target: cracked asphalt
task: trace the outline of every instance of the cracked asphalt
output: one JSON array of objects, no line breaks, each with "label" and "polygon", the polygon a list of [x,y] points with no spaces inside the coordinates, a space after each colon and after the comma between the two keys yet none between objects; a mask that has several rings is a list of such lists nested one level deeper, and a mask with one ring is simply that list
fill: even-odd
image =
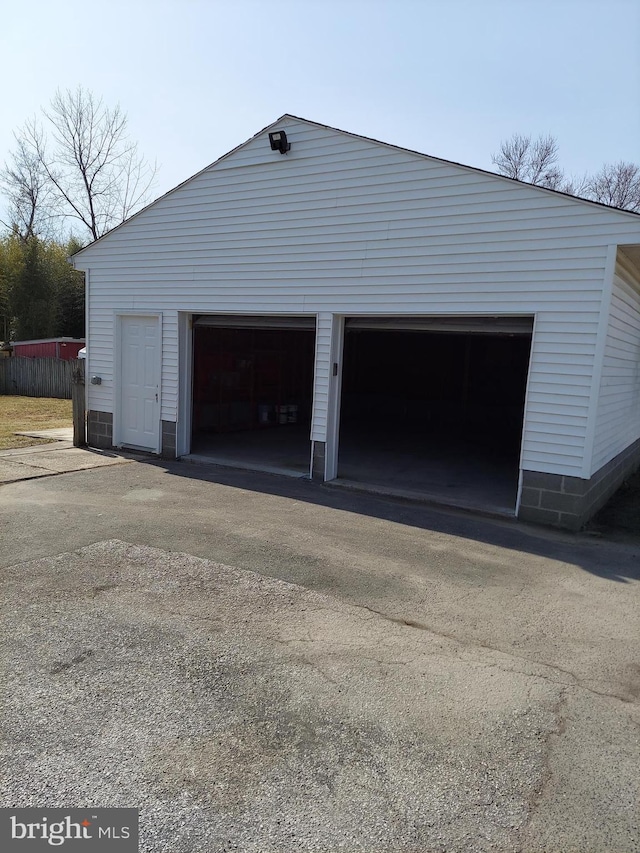
[{"label": "cracked asphalt", "polygon": [[415,853],[478,851],[573,853],[640,851],[640,712],[639,547],[425,508],[272,476],[173,463],[133,462],[0,486],[3,690],[2,805],[140,806],[141,851],[409,851]]}]

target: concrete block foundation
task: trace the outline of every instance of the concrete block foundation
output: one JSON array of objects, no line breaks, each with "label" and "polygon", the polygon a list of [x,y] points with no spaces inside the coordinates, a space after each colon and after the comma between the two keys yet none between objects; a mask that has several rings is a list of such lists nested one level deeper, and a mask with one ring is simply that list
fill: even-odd
[{"label": "concrete block foundation", "polygon": [[575,477],[537,472],[524,471],[520,506],[518,516],[520,520],[577,531],[582,528],[587,522],[607,501],[625,480],[640,467],[640,439],[605,465],[588,480]]},{"label": "concrete block foundation", "polygon": [[325,462],[326,446],[325,442],[319,441],[314,441],[313,446],[312,473],[312,479],[318,481],[323,481],[325,472]]},{"label": "concrete block foundation", "polygon": [[87,442],[90,447],[94,447],[100,449],[111,449],[113,446],[113,413],[103,412],[89,409],[87,419]]},{"label": "concrete block foundation", "polygon": [[161,437],[161,456],[165,459],[176,459],[176,423],[163,420],[161,423],[162,428]]}]

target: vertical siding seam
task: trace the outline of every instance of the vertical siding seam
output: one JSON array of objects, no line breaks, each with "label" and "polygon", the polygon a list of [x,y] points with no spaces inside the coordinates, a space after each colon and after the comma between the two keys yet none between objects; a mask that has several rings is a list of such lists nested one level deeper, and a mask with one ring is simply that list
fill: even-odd
[{"label": "vertical siding seam", "polygon": [[592,471],[602,377],[606,346],[610,324],[610,315],[613,292],[617,250],[617,244],[609,244],[607,251],[607,258],[604,272],[600,316],[598,324],[598,333],[594,358],[592,380],[583,457],[583,478],[590,479]]}]

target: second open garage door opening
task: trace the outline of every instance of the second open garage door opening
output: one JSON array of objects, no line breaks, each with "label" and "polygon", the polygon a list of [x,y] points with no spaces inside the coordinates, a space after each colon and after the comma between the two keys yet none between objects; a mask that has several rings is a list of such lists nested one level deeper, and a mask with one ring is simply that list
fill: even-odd
[{"label": "second open garage door opening", "polygon": [[382,318],[376,321],[355,318],[346,322],[345,333],[338,478],[381,487],[393,492],[428,496],[447,504],[510,513],[515,510],[524,407],[531,342],[532,318],[467,318],[395,320]]},{"label": "second open garage door opening", "polygon": [[236,317],[204,316],[194,322],[192,443],[191,453],[224,464],[305,476],[310,472],[310,423],[312,403],[315,342],[315,318]]}]

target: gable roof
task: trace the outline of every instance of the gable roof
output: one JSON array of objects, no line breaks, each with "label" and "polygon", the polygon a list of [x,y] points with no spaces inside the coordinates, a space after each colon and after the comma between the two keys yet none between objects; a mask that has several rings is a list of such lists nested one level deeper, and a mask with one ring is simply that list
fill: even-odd
[{"label": "gable roof", "polygon": [[484,169],[461,163],[382,141],[377,139],[337,128],[290,114],[283,114],[274,125],[285,119],[293,119],[299,121],[354,138],[363,140],[395,150],[411,154],[426,159],[457,167],[478,174],[486,175],[518,185],[553,194],[615,212],[636,217],[640,216],[640,212],[631,211],[561,191],[526,182]]},{"label": "gable roof", "polygon": [[425,159],[456,167],[477,174],[484,175],[543,193],[548,193],[565,198],[577,203],[590,205],[618,214],[640,218],[640,213],[630,211],[560,191],[525,182],[484,169],[478,168],[414,150],[314,121],[288,113],[285,113],[275,121],[261,129],[248,139],[189,177],[101,236],[70,256],[70,260],[80,255],[143,213],[199,176],[247,146],[260,136],[288,119],[300,122],[336,133]]}]

